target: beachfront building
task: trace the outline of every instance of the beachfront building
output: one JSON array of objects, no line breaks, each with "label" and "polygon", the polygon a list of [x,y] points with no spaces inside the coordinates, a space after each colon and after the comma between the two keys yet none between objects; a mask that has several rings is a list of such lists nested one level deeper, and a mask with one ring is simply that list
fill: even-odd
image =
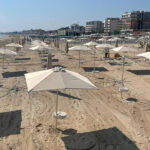
[{"label": "beachfront building", "polygon": [[102,33],[103,31],[103,23],[100,21],[88,21],[87,23],[86,21],[85,33],[87,34],[98,33]]},{"label": "beachfront building", "polygon": [[140,23],[139,25],[140,17],[140,11],[134,11],[132,12],[127,12],[122,15],[122,30],[131,30],[132,31],[140,29]]},{"label": "beachfront building", "polygon": [[80,35],[85,33],[85,27],[83,26],[78,25],[80,24],[72,24],[71,27],[71,31],[73,31],[75,35]]},{"label": "beachfront building", "polygon": [[142,30],[150,30],[150,12],[138,11],[133,11],[131,12],[127,12],[122,15],[122,30],[129,30],[133,31]]},{"label": "beachfront building", "polygon": [[141,13],[140,20],[140,28],[143,30],[150,30],[150,12],[146,12],[142,11]]},{"label": "beachfront building", "polygon": [[109,34],[115,34],[119,33],[122,27],[122,22],[120,18],[106,18],[104,24],[104,33]]},{"label": "beachfront building", "polygon": [[72,30],[68,27],[63,27],[65,28],[61,28],[57,30],[57,34],[60,36],[73,36],[74,34]]}]

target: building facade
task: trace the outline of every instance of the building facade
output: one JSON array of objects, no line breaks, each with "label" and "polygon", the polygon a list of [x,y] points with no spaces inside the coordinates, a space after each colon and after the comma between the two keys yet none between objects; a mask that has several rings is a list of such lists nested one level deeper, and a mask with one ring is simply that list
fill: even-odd
[{"label": "building facade", "polygon": [[119,33],[122,27],[122,22],[120,18],[106,18],[104,24],[104,33],[111,34]]},{"label": "building facade", "polygon": [[141,14],[140,18],[141,16],[140,21],[140,28],[143,30],[150,30],[150,12],[146,12],[142,11]]},{"label": "building facade", "polygon": [[129,13],[128,12],[123,14],[122,17],[122,30],[133,30],[131,31],[140,30],[150,30],[150,12],[138,11],[134,11]]},{"label": "building facade", "polygon": [[71,24],[71,29],[74,33],[75,34],[80,35],[85,33],[85,27],[83,26],[81,26],[77,24],[73,24],[72,26]]},{"label": "building facade", "polygon": [[102,33],[103,31],[103,23],[100,21],[88,21],[90,22],[86,22],[85,32],[86,34],[97,33]]}]

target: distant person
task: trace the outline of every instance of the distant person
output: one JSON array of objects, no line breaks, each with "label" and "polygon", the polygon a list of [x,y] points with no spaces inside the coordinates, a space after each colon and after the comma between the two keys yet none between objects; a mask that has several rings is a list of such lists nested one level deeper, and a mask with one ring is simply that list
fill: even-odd
[{"label": "distant person", "polygon": [[110,52],[109,48],[106,48],[105,51],[105,58],[109,58],[110,56]]}]

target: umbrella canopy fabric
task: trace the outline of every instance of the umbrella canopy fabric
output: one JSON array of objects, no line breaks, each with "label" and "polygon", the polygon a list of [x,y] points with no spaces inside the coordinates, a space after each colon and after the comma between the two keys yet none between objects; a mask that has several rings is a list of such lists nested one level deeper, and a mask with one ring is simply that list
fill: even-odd
[{"label": "umbrella canopy fabric", "polygon": [[7,44],[6,47],[11,47],[22,48],[23,46],[19,44],[15,43],[9,43],[11,44]]},{"label": "umbrella canopy fabric", "polygon": [[150,52],[147,52],[139,54],[136,56],[141,57],[146,57],[144,58],[150,59]]},{"label": "umbrella canopy fabric", "polygon": [[28,90],[28,92],[35,91],[55,90],[66,89],[97,89],[97,87],[93,84],[85,77],[77,73],[64,69],[57,67],[52,69],[41,71],[40,71],[32,73],[25,74],[26,81]]},{"label": "umbrella canopy fabric", "polygon": [[120,38],[114,37],[116,38],[112,38],[108,40],[107,41],[113,42],[122,40]]},{"label": "umbrella canopy fabric", "polygon": [[7,55],[17,55],[17,53],[8,49],[4,49],[0,48],[0,54]]},{"label": "umbrella canopy fabric", "polygon": [[83,44],[86,46],[95,46],[99,44],[97,43],[92,41],[87,43]]},{"label": "umbrella canopy fabric", "polygon": [[116,52],[125,52],[132,51],[136,51],[136,49],[134,48],[129,47],[125,46],[121,46],[116,48],[110,49]]},{"label": "umbrella canopy fabric", "polygon": [[39,45],[37,46],[35,46],[28,49],[33,50],[40,50],[53,49],[53,48],[48,47],[48,44],[47,46]]},{"label": "umbrella canopy fabric", "polygon": [[101,38],[101,39],[96,40],[102,42],[106,41],[106,39],[105,38]]},{"label": "umbrella canopy fabric", "polygon": [[71,39],[67,40],[68,43],[75,42],[75,40]]},{"label": "umbrella canopy fabric", "polygon": [[98,49],[109,48],[113,48],[115,47],[109,44],[100,44],[95,47]]},{"label": "umbrella canopy fabric", "polygon": [[68,49],[71,51],[90,51],[91,49],[89,47],[81,45],[77,45],[79,46],[75,46]]}]

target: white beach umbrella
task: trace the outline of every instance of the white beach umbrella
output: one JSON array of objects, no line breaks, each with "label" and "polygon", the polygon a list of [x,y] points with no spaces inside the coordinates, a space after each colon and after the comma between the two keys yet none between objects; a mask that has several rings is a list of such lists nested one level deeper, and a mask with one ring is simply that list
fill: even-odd
[{"label": "white beach umbrella", "polygon": [[146,59],[150,59],[150,52],[147,52],[139,54],[136,56],[141,57],[145,57]]},{"label": "white beach umbrella", "polygon": [[136,40],[136,38],[132,37],[127,37],[128,40]]},{"label": "white beach umbrella", "polygon": [[0,48],[0,54],[4,55],[3,56],[3,63],[2,67],[4,70],[4,65],[5,55],[17,55],[17,53],[8,49],[6,49]]},{"label": "white beach umbrella", "polygon": [[137,49],[125,46],[121,46],[116,48],[110,49],[116,52],[128,52],[128,51],[132,52],[137,51]]},{"label": "white beach umbrella", "polygon": [[22,45],[15,43],[9,43],[11,44],[7,44],[6,47],[11,47],[20,48],[24,47]]},{"label": "white beach umbrella", "polygon": [[121,40],[120,38],[114,37],[116,38],[112,38],[106,41],[108,41],[113,42]]},{"label": "white beach umbrella", "polygon": [[115,47],[109,44],[100,44],[95,47],[98,49],[102,49],[109,48],[113,48]]},{"label": "white beach umbrella", "polygon": [[[97,87],[93,84],[85,77],[77,73],[65,69],[59,68],[61,67],[57,67],[52,69],[41,71],[25,74],[25,77],[27,85],[28,92],[35,91],[42,91],[53,90],[57,90],[56,111],[56,116],[57,116],[58,110],[58,90],[67,89],[97,89]],[[57,117],[56,118],[56,129],[57,127]]]},{"label": "white beach umbrella", "polygon": [[[134,51],[135,52],[136,50],[137,49],[133,48],[125,46],[121,46],[116,48],[110,49],[116,52],[129,52],[127,51],[133,52]],[[123,55],[122,60],[122,87],[124,86],[124,82],[123,84],[124,78],[124,68],[125,62],[125,58]]]},{"label": "white beach umbrella", "polygon": [[40,50],[53,49],[51,48],[47,45],[36,45],[38,46],[34,46],[28,49],[32,50]]},{"label": "white beach umbrella", "polygon": [[102,39],[98,39],[97,41],[102,42],[106,42],[106,39],[104,38],[100,38]]},{"label": "white beach umbrella", "polygon": [[75,42],[75,40],[71,39],[67,40],[68,43]]},{"label": "white beach umbrella", "polygon": [[69,51],[79,51],[79,67],[80,65],[80,51],[90,51],[92,49],[88,47],[83,45],[79,45],[77,46],[76,46],[69,48]]},{"label": "white beach umbrella", "polygon": [[92,41],[87,43],[83,44],[86,46],[95,46],[99,44],[97,43]]},{"label": "white beach umbrella", "polygon": [[95,49],[96,51],[95,46],[99,44],[97,43],[92,41],[87,43],[86,43],[83,45],[91,47],[94,51],[94,68],[93,72],[95,72],[95,53],[96,53]]}]

